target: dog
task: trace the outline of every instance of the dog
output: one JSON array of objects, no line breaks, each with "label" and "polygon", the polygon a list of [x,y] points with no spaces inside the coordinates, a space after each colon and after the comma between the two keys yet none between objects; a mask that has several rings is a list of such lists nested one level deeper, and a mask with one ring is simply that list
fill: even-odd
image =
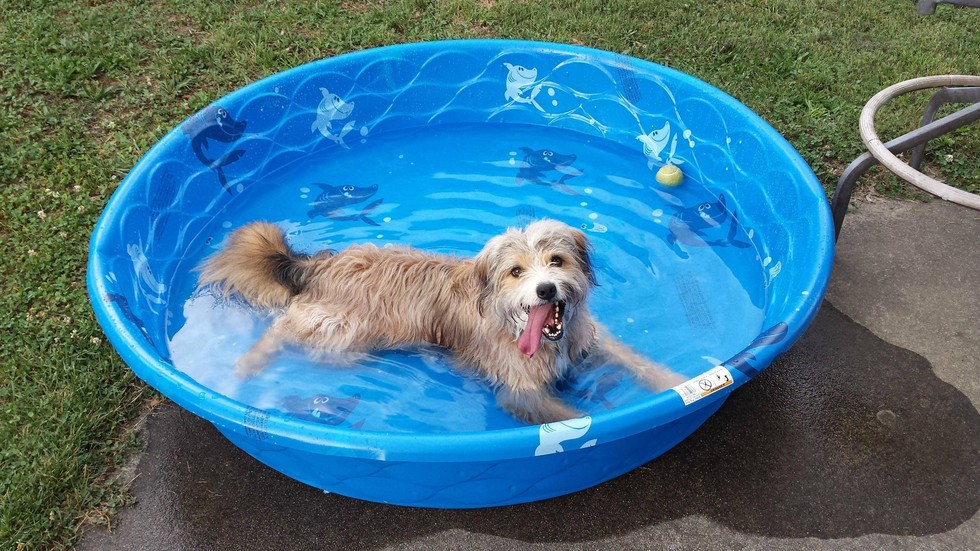
[{"label": "dog", "polygon": [[597,284],[591,258],[591,246],[584,233],[556,220],[544,219],[491,238],[475,258],[461,258],[427,253],[413,248],[354,245],[342,251],[325,250],[313,255],[299,254],[289,246],[281,229],[268,222],[253,222],[233,232],[224,248],[204,260],[199,269],[199,288],[210,287],[217,295],[238,294],[254,307],[279,311],[273,322],[255,344],[236,361],[236,374],[244,379],[260,372],[288,345],[300,345],[318,360],[344,364],[355,363],[372,351],[430,345],[451,350],[458,371],[482,377],[493,387],[498,406],[523,422],[540,424],[576,418],[581,414],[555,396],[554,384],[576,367],[614,363],[630,370],[645,386],[662,391],[684,382],[678,374],[645,358],[615,338],[589,315],[587,301],[591,288]]}]

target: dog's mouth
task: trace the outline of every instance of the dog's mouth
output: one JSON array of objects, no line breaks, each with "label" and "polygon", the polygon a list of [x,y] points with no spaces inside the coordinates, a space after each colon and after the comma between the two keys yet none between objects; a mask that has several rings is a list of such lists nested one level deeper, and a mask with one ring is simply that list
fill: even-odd
[{"label": "dog's mouth", "polygon": [[565,304],[562,300],[554,303],[548,303],[532,307],[526,308],[528,318],[524,329],[518,339],[518,349],[528,357],[532,357],[540,346],[542,336],[552,342],[560,340],[564,336],[563,318],[565,310]]}]

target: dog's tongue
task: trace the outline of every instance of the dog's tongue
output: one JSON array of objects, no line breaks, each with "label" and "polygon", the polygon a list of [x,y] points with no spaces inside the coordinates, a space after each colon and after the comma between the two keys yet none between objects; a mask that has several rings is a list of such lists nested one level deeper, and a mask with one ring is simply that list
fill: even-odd
[{"label": "dog's tongue", "polygon": [[524,330],[518,338],[518,347],[521,353],[531,358],[539,348],[542,336],[542,330],[552,314],[553,305],[549,304],[544,304],[530,309],[527,322]]}]

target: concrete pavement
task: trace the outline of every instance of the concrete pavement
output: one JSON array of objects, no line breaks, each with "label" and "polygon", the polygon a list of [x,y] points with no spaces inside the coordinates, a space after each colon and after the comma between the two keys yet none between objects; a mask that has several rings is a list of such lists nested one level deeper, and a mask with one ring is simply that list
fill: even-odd
[{"label": "concrete pavement", "polygon": [[739,389],[695,434],[656,461],[596,488],[538,503],[470,511],[412,509],[370,503],[321,492],[271,470],[228,443],[210,424],[169,404],[152,412],[142,432],[146,447],[139,459],[131,489],[139,503],[119,513],[110,532],[93,529],[81,540],[80,549],[539,549],[980,549],[980,371],[976,364],[980,347],[980,213],[940,201],[925,204],[882,200],[862,203],[846,218],[830,291],[815,322],[793,348],[756,379]]}]

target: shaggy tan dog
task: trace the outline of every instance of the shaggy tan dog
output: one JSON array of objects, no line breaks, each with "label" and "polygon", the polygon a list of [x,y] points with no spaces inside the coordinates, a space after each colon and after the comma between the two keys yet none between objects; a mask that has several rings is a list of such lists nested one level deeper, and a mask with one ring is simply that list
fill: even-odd
[{"label": "shaggy tan dog", "polygon": [[647,386],[660,391],[682,382],[681,376],[644,358],[614,338],[590,316],[586,303],[591,287],[596,284],[590,259],[590,246],[584,233],[555,220],[540,220],[521,230],[512,229],[491,239],[473,260],[432,254],[405,247],[352,246],[341,252],[325,251],[309,257],[292,251],[278,226],[257,221],[233,232],[223,250],[205,260],[200,269],[199,286],[211,285],[217,293],[237,293],[255,307],[282,311],[256,344],[236,362],[236,373],[243,378],[260,372],[287,343],[302,346],[324,361],[349,363],[372,351],[432,344],[452,350],[459,370],[479,375],[493,385],[499,406],[523,421],[536,424],[568,419],[581,415],[553,395],[553,384],[575,365],[615,363],[629,369]]}]

